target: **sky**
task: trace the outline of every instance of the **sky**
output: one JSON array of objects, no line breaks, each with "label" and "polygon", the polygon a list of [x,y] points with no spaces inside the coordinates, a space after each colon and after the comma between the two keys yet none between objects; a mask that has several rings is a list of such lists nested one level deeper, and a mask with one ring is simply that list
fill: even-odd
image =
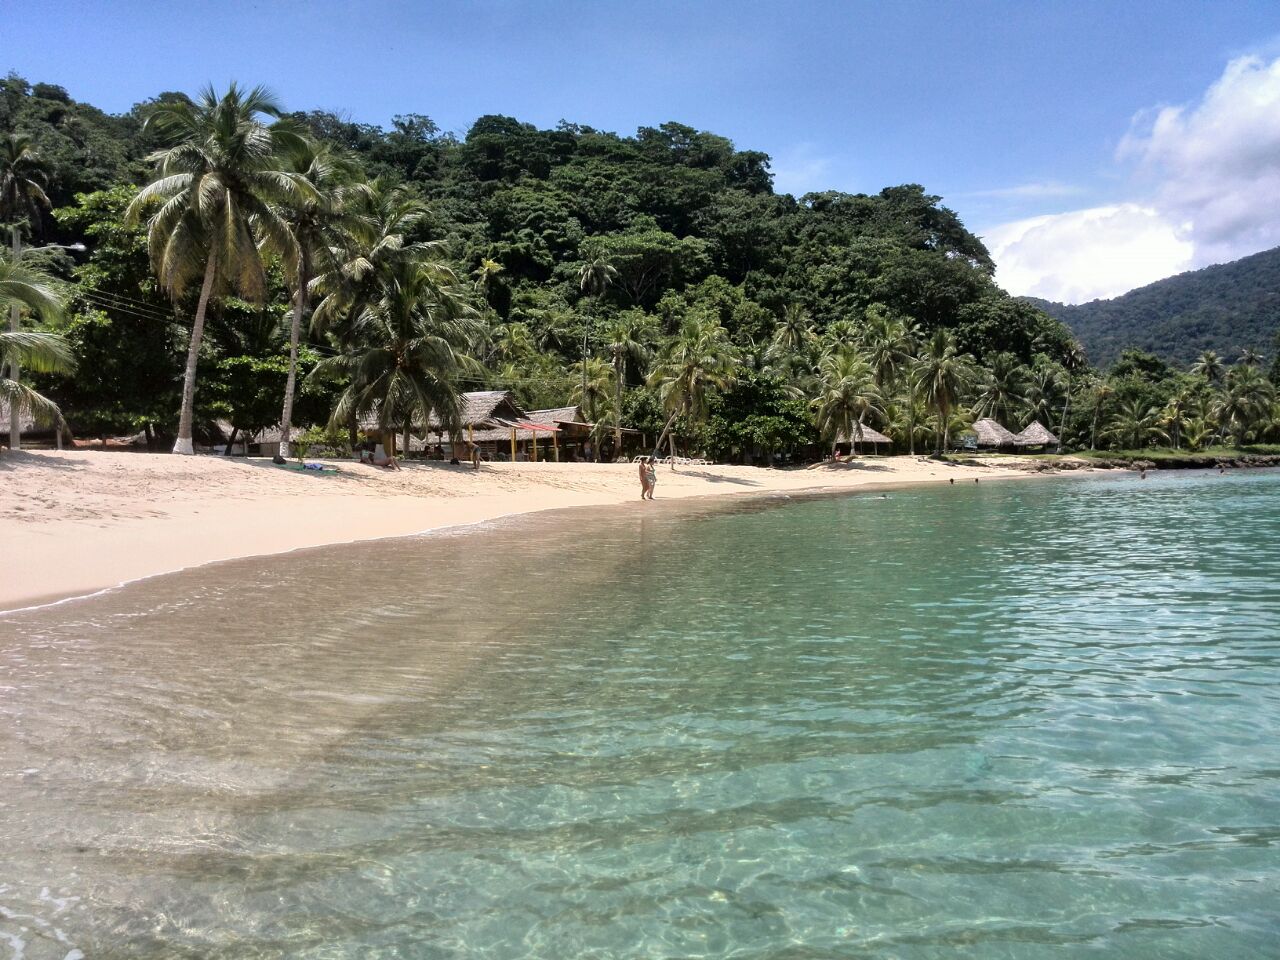
[{"label": "sky", "polygon": [[986,241],[997,262],[997,280],[1011,292],[1073,302],[1113,296],[1166,276],[1280,245],[1280,1],[1148,2],[1141,0],[934,0],[733,0],[560,0],[357,0],[183,2],[0,0],[0,69],[66,87],[73,97],[116,113],[166,90],[194,91],[209,83],[265,83],[292,109],[328,109],[356,121],[387,125],[395,114],[417,112],[462,135],[477,116],[496,112],[547,127],[563,119],[625,134],[671,119],[732,138],[738,146],[771,154],[777,190],[873,192],[892,184],[920,182]]}]

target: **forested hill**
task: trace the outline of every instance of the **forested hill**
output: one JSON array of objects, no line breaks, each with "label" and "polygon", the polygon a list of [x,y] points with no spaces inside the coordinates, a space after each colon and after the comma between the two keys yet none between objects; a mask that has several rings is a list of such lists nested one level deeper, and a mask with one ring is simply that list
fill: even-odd
[{"label": "forested hill", "polygon": [[1102,367],[1114,361],[1125,348],[1136,347],[1183,366],[1209,348],[1229,359],[1250,348],[1269,355],[1280,324],[1280,247],[1228,263],[1180,274],[1129,292],[1117,298],[1072,306],[1028,297],[1023,299],[1067,324],[1083,344],[1091,362]]},{"label": "forested hill", "polygon": [[[914,325],[917,345],[940,327],[953,332],[955,349],[980,361],[1004,353],[1025,364],[1066,360],[1074,347],[1066,327],[996,286],[989,252],[955,213],[919,184],[892,185],[870,195],[819,191],[798,198],[774,192],[769,157],[710,132],[669,121],[624,135],[566,122],[547,130],[504,116],[482,116],[462,135],[443,131],[426,115],[399,116],[388,130],[323,112],[305,111],[286,115],[315,138],[338,148],[381,185],[398,183],[428,205],[412,239],[439,241],[454,269],[471,290],[488,329],[464,388],[511,387],[529,407],[569,403],[581,378],[584,341],[589,362],[618,363],[607,333],[622,323],[643,333],[650,358],[662,353],[688,320],[713,319],[726,332],[739,383],[789,381],[816,368],[816,350],[864,343],[870,318]],[[166,92],[122,115],[110,115],[72,98],[64,88],[11,76],[0,82],[0,131],[29,135],[40,158],[54,210],[42,226],[42,239],[89,246],[77,260],[78,297],[67,334],[81,363],[76,379],[48,388],[76,425],[111,429],[159,419],[175,409],[185,328],[151,276],[140,228],[125,224],[122,211],[153,172],[146,156],[163,145],[142,122],[152,104],[184,96]],[[261,357],[278,357],[289,292],[278,280],[262,315],[249,319],[246,304],[227,297],[215,303],[201,356],[204,414],[271,424],[278,415],[264,400],[261,417],[249,415],[237,371],[263,369]],[[642,361],[627,362],[623,418],[643,426],[658,402]],[[610,271],[608,282],[593,290],[582,278],[594,263]]]}]

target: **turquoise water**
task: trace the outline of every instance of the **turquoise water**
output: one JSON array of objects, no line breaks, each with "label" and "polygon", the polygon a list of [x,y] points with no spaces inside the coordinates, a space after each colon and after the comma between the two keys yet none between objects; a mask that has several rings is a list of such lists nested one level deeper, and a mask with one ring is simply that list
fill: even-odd
[{"label": "turquoise water", "polygon": [[473,532],[232,563],[134,585],[106,596],[0,620],[0,957],[433,958],[857,958],[1278,957],[1280,946],[1280,475],[1263,473],[989,483],[842,498],[725,505],[656,504],[503,522]]}]

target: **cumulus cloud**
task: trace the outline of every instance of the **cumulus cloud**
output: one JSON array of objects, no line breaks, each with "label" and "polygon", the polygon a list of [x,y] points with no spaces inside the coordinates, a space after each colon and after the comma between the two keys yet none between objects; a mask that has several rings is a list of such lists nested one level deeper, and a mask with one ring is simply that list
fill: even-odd
[{"label": "cumulus cloud", "polygon": [[1012,292],[1074,302],[1114,295],[1183,270],[1226,261],[1280,245],[1280,57],[1268,63],[1254,56],[1233,60],[1197,103],[1147,109],[1135,116],[1117,151],[1117,161],[1131,165],[1130,191],[1135,201],[1008,223],[990,231],[987,240],[998,266],[998,278]]},{"label": "cumulus cloud", "polygon": [[997,266],[996,280],[1012,293],[1071,303],[1115,296],[1128,290],[1189,268],[1194,248],[1181,227],[1170,222],[1155,208],[1126,203],[1022,220],[996,228],[984,238]]}]

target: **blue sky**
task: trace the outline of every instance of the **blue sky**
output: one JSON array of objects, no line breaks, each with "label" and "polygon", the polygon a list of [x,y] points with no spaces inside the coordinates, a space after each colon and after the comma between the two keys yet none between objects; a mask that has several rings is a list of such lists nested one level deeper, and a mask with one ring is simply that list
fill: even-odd
[{"label": "blue sky", "polygon": [[[460,133],[481,113],[504,113],[544,126],[566,119],[624,133],[671,119],[714,131],[773,156],[778,189],[873,191],[893,183],[918,182],[947,199],[969,226],[998,244],[1011,265],[1001,270],[1029,292],[1052,293],[1053,283],[1032,276],[1067,226],[1078,243],[1099,232],[1148,234],[1146,273],[1199,264],[1205,255],[1239,255],[1240,245],[1196,246],[1179,211],[1153,206],[1168,186],[1168,143],[1146,137],[1160,107],[1182,107],[1189,118],[1235,63],[1254,63],[1263,74],[1280,55],[1280,3],[1237,0],[1219,3],[1067,2],[649,2],[500,0],[480,3],[318,0],[308,3],[225,2],[114,3],[22,3],[29,16],[6,16],[0,65],[30,79],[62,84],[76,97],[117,112],[162,90],[188,90],[233,79],[270,85],[290,108],[323,108],[384,126],[396,113],[419,112]],[[1138,257],[1110,286],[1147,281]],[[1098,210],[1113,212],[1067,222],[1040,218]],[[1086,282],[1063,298],[1079,299],[1097,291]],[[1241,96],[1257,98],[1255,82]]]}]

